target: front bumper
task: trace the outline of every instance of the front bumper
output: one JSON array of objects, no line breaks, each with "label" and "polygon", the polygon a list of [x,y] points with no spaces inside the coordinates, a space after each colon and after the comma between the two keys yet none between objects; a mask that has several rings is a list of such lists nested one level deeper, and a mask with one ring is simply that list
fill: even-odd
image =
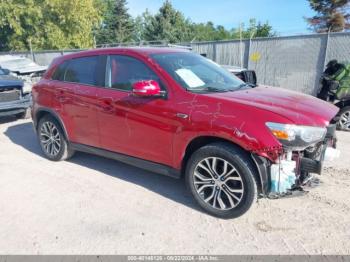
[{"label": "front bumper", "polygon": [[27,109],[32,106],[32,99],[30,95],[28,97],[22,98],[21,99],[9,102],[4,102],[0,103],[0,117],[3,116],[7,116],[16,114],[24,112]]},{"label": "front bumper", "polygon": [[326,139],[313,147],[302,151],[286,151],[282,152],[277,162],[273,163],[265,159],[265,161],[256,161],[263,159],[262,157],[252,156],[257,165],[262,183],[262,192],[264,196],[269,196],[274,198],[282,196],[289,195],[294,190],[300,190],[310,180],[311,174],[321,174],[324,161],[332,161],[340,156],[340,151],[336,149],[336,125],[330,125],[327,129]]},{"label": "front bumper", "polygon": [[328,162],[332,161],[340,156],[340,151],[336,149],[336,144],[337,140],[336,135],[336,125],[328,125],[326,136],[324,140],[319,146],[319,154],[317,155],[306,153],[305,156],[300,158],[299,161],[300,171],[303,172],[321,174],[324,161]]}]

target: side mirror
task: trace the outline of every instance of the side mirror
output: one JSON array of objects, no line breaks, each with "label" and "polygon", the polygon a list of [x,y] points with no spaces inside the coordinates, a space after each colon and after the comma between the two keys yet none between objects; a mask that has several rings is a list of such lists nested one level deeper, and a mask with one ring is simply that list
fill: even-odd
[{"label": "side mirror", "polygon": [[133,88],[132,93],[134,96],[143,97],[157,97],[164,96],[164,92],[161,89],[158,83],[159,82],[157,82],[153,80],[141,80],[143,81],[139,81],[133,84]]}]

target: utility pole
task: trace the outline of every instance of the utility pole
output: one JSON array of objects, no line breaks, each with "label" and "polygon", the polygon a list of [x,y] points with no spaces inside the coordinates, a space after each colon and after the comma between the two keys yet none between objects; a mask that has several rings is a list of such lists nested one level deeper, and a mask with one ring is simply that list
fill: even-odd
[{"label": "utility pole", "polygon": [[255,30],[251,32],[249,41],[248,54],[247,69],[249,69],[249,61],[251,52],[252,42],[253,37],[255,36],[256,30]]},{"label": "utility pole", "polygon": [[34,54],[32,48],[31,38],[29,38],[28,41],[30,49],[30,53],[33,61],[35,62],[35,59]]},{"label": "utility pole", "polygon": [[242,24],[241,22],[239,26],[240,42],[240,65],[242,69],[243,67],[243,44],[242,37],[243,39],[242,32]]}]

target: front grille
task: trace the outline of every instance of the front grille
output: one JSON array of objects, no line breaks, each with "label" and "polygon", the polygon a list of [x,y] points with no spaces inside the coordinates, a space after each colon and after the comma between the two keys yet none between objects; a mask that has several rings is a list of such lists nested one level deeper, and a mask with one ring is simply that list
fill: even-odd
[{"label": "front grille", "polygon": [[20,98],[21,93],[20,90],[16,89],[11,89],[13,90],[3,90],[5,91],[0,90],[0,103],[3,102],[9,102],[19,100]]}]

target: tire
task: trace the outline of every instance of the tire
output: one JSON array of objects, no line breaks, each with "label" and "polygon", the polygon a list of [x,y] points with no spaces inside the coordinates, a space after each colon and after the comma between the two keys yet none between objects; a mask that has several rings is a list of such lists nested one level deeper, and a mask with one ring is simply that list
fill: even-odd
[{"label": "tire", "polygon": [[[186,183],[195,200],[208,214],[225,219],[236,218],[242,215],[250,209],[257,197],[257,184],[254,175],[257,172],[252,161],[246,152],[227,143],[213,143],[198,149],[190,158],[187,164],[185,177]],[[216,171],[212,172],[215,166]],[[224,173],[226,164],[226,174]]]},{"label": "tire", "polygon": [[31,110],[30,108],[26,108],[24,112],[17,115],[17,118],[22,119],[27,119],[31,118]]},{"label": "tire", "polygon": [[66,138],[61,126],[56,119],[49,115],[47,115],[42,118],[39,121],[37,130],[37,134],[41,148],[46,158],[53,161],[61,161],[66,160],[73,156],[74,151],[69,148],[69,144]]},{"label": "tire", "polygon": [[342,108],[338,114],[339,118],[338,123],[337,121],[337,126],[339,130],[346,131],[350,131],[350,106],[345,106],[347,107]]}]

